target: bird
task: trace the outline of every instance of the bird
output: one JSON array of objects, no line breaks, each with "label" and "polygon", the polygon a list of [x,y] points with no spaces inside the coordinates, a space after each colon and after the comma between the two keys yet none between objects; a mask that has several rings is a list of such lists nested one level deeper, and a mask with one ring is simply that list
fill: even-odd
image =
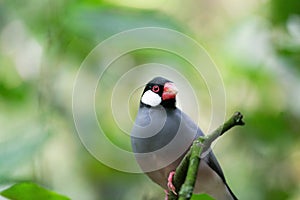
[{"label": "bird", "polygon": [[[131,145],[135,158],[141,169],[151,180],[159,185],[167,191],[171,190],[176,194],[172,181],[176,168],[187,152],[193,141],[200,136],[205,136],[201,130],[191,118],[176,106],[176,98],[178,91],[175,83],[163,77],[155,77],[147,83],[141,95],[139,108],[131,132]],[[231,190],[226,181],[222,170],[212,150],[211,150],[200,156],[201,161],[198,170],[196,182],[193,193],[199,194],[205,193],[217,200],[236,200],[238,199]]]}]

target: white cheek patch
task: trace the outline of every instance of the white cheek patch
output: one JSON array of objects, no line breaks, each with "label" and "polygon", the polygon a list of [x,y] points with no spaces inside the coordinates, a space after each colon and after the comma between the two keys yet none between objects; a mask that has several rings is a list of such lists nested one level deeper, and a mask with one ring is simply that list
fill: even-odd
[{"label": "white cheek patch", "polygon": [[157,94],[151,91],[152,90],[147,90],[149,91],[146,91],[143,95],[141,99],[142,103],[144,103],[144,104],[152,106],[152,107],[157,106],[161,103],[161,97]]}]

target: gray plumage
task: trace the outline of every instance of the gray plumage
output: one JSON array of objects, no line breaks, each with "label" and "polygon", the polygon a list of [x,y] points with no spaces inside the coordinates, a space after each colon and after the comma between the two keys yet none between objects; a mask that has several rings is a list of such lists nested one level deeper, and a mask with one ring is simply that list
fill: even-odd
[{"label": "gray plumage", "polygon": [[[175,106],[176,98],[162,99],[159,105],[155,106],[151,106],[141,101],[139,109],[131,135],[132,148],[138,163],[143,171],[155,182],[165,189],[167,189],[167,179],[170,172],[175,170],[192,143],[198,137],[204,135],[198,126],[184,113]],[[201,160],[196,183],[194,193],[206,193],[218,200],[235,200],[237,199],[228,186],[221,168],[217,160],[212,151],[209,151]],[[142,96],[148,91],[155,87],[159,86],[160,89],[154,90],[159,97],[163,96],[164,88],[164,84],[172,82],[159,76],[149,82],[144,89]],[[155,94],[153,94],[156,99],[157,97]]]}]

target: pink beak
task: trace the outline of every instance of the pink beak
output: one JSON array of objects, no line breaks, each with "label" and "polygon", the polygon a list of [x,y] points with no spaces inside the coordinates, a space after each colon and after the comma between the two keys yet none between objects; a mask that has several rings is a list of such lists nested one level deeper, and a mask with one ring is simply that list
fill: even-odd
[{"label": "pink beak", "polygon": [[162,100],[173,99],[175,99],[177,92],[178,94],[178,90],[175,85],[175,84],[171,82],[167,82],[166,84],[165,82],[164,89],[162,96]]}]

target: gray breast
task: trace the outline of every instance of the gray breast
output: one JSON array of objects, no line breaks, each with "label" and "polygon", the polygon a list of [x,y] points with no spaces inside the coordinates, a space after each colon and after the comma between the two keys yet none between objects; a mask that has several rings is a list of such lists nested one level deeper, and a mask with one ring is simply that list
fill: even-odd
[{"label": "gray breast", "polygon": [[151,166],[157,169],[165,166],[173,162],[181,156],[188,149],[192,142],[197,136],[202,135],[201,131],[193,121],[186,115],[178,109],[166,109],[160,105],[156,107],[142,107],[140,108],[136,118],[135,124],[132,130],[131,135],[132,148],[140,165],[142,165],[146,168],[149,168],[154,162],[158,166]]},{"label": "gray breast", "polygon": [[132,130],[131,136],[133,151],[137,153],[141,153],[152,152],[157,150],[167,145],[175,136],[179,129],[180,124],[181,120],[177,113],[169,110],[165,110],[163,107],[159,106],[158,107],[150,108],[145,107],[140,109],[136,119],[135,124]]}]

